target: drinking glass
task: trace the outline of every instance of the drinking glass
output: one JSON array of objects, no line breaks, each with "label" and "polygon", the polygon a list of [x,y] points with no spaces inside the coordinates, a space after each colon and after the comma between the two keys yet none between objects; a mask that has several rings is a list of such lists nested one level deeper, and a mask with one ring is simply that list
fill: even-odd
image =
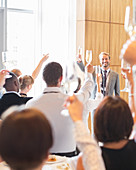
[{"label": "drinking glass", "polygon": [[91,63],[92,59],[92,50],[86,50],[86,61],[87,63]]},{"label": "drinking glass", "polygon": [[[121,89],[121,92],[129,92],[129,83],[127,78],[126,77],[126,72],[125,74],[122,70],[122,73],[125,77],[125,87],[122,91]],[[130,64],[128,64],[123,58],[121,61],[121,68],[125,69],[126,70],[130,70],[131,69]]]},{"label": "drinking glass", "polygon": [[[78,86],[78,79],[76,70],[75,66],[75,62],[72,61],[70,64],[69,62],[67,66],[66,64],[65,70],[64,73],[65,71],[63,78],[63,92],[71,96],[72,96],[74,91],[75,91]],[[69,114],[67,109],[63,109],[61,112],[62,115],[64,116],[68,116]]]},{"label": "drinking glass", "polygon": [[136,37],[136,27],[135,16],[132,16],[135,14],[135,10],[134,12],[130,6],[128,6],[126,7],[125,18],[124,27],[126,32],[129,34],[130,38],[134,40]]}]

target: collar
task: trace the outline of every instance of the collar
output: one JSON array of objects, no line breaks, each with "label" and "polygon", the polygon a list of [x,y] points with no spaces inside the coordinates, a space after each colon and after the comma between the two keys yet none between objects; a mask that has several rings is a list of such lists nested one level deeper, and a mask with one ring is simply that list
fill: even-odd
[{"label": "collar", "polygon": [[53,92],[51,91],[55,92],[59,92],[58,93],[62,92],[60,88],[58,87],[48,87],[44,89],[44,92]]},{"label": "collar", "polygon": [[12,93],[16,94],[20,97],[21,97],[20,94],[14,91],[7,91],[3,94],[7,94]]},{"label": "collar", "polygon": [[20,93],[21,96],[26,97],[27,97],[27,94],[23,93]]},{"label": "collar", "polygon": [[[107,71],[106,69],[107,73],[105,74],[109,74],[110,70],[110,67]],[[106,71],[105,70],[101,68],[102,72]]]}]

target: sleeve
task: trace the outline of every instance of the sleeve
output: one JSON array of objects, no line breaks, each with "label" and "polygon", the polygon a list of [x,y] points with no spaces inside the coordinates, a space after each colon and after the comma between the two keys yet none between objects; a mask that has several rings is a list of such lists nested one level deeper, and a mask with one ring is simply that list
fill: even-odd
[{"label": "sleeve", "polygon": [[115,95],[121,96],[120,95],[120,88],[119,75],[117,74],[116,82],[115,87]]},{"label": "sleeve", "polygon": [[98,93],[97,92],[96,97],[95,99],[89,99],[87,103],[85,105],[86,110],[89,112],[90,112],[98,107],[98,106],[103,99],[103,94],[102,93]]},{"label": "sleeve", "polygon": [[92,92],[94,88],[94,83],[92,79],[92,74],[88,73],[85,74],[87,74],[86,79],[83,85],[79,91],[79,92],[75,94],[77,97],[83,104],[86,103],[91,95]]},{"label": "sleeve", "polygon": [[97,143],[91,136],[88,132],[85,126],[82,121],[79,121],[75,122],[75,124],[74,133],[77,144],[78,147],[83,154],[82,158],[83,162],[83,163],[85,170],[105,170],[105,168],[103,160],[101,154],[101,150],[98,145]]},{"label": "sleeve", "polygon": [[85,72],[85,67],[82,61],[81,62],[77,62],[77,64],[82,72]]}]

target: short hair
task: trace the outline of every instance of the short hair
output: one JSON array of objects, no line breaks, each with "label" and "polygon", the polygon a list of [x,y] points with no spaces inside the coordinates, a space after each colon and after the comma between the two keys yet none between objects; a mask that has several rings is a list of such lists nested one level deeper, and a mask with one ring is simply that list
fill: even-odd
[{"label": "short hair", "polygon": [[22,72],[18,69],[12,69],[11,72],[12,72],[18,77],[22,75]]},{"label": "short hair", "polygon": [[25,76],[21,76],[19,77],[20,89],[23,90],[28,86],[34,84],[34,78],[33,80],[32,76],[28,75],[23,75]]},{"label": "short hair", "polygon": [[16,111],[13,112],[3,120],[0,130],[0,154],[2,158],[11,168],[16,170],[18,169],[22,170],[35,168],[41,165],[42,162],[47,158],[48,154],[48,152],[53,143],[53,140],[51,127],[48,121],[44,115],[44,114],[39,111],[35,109],[25,109]]},{"label": "short hair", "polygon": [[103,100],[99,105],[95,112],[94,117],[94,133],[97,140],[104,143],[111,142],[117,142],[123,139],[128,139],[131,133],[133,125],[133,120],[132,115],[130,109],[128,105],[124,100],[117,96],[114,97],[110,96],[106,96]]},{"label": "short hair", "polygon": [[17,76],[12,72],[8,72],[10,73],[8,74],[12,76],[10,78],[6,78],[5,83],[3,87],[8,91],[9,88],[12,89],[14,85],[14,81],[17,81],[19,84]]},{"label": "short hair", "polygon": [[63,70],[62,67],[59,63],[55,62],[51,62],[47,64],[43,70],[43,80],[45,81],[48,86],[56,86],[58,84],[58,80],[62,75]]},{"label": "short hair", "polygon": [[101,52],[99,55],[99,59],[101,59],[101,56],[105,55],[109,57],[109,61],[110,60],[110,56],[109,53],[105,52]]}]

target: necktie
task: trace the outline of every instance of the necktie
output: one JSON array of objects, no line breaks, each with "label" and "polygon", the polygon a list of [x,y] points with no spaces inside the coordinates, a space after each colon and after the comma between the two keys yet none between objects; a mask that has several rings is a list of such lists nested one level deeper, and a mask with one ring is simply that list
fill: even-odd
[{"label": "necktie", "polygon": [[103,86],[103,94],[105,97],[106,89],[106,75],[107,71],[106,70],[102,71],[104,72],[103,77],[103,84],[102,82]]}]

